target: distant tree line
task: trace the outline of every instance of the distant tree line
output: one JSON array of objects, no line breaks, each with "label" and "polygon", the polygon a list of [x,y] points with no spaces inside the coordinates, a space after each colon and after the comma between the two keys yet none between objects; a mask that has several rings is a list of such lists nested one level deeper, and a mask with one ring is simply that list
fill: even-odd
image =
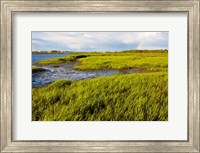
[{"label": "distant tree line", "polygon": [[124,50],[121,52],[130,52],[143,53],[143,52],[148,53],[146,52],[151,53],[168,53],[168,50],[167,49],[163,49],[151,50],[145,49],[143,50],[138,49],[134,50]]},{"label": "distant tree line", "polygon": [[68,52],[66,51],[61,51],[55,50],[52,50],[48,51],[32,51],[32,54],[64,54]]},{"label": "distant tree line", "polygon": [[[146,53],[168,53],[168,50],[166,49],[159,49],[153,50],[143,49],[145,50],[139,49],[135,49],[131,50],[127,50],[117,51],[113,51],[117,53],[118,52],[122,52],[126,53],[130,52],[141,53],[145,52]],[[66,54],[64,53],[68,54],[81,53],[81,52],[85,53],[85,52],[82,51],[80,52],[66,51],[52,50],[48,51],[32,51],[32,54]],[[98,52],[100,51],[96,52],[94,51],[89,53],[99,53],[97,52],[102,53],[108,53],[111,51],[106,51]]]}]

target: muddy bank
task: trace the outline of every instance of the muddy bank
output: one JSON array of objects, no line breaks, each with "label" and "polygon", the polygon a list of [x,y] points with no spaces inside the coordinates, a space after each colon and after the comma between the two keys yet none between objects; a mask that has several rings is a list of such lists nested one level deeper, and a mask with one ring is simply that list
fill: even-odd
[{"label": "muddy bank", "polygon": [[33,67],[36,67],[44,69],[45,71],[40,72],[32,73],[32,87],[40,87],[48,84],[58,79],[66,79],[71,81],[78,80],[84,80],[99,77],[104,76],[108,76],[116,74],[122,74],[141,73],[146,72],[145,70],[133,68],[134,69],[120,70],[103,69],[101,70],[75,70],[72,68],[80,63],[76,61],[74,62],[70,62],[66,64],[53,64],[42,66],[34,64],[33,63]]},{"label": "muddy bank", "polygon": [[[94,78],[102,76],[109,76],[114,74],[118,74],[122,73],[122,72],[115,70],[110,70],[106,69],[100,70],[88,70],[84,71],[80,70],[75,70],[72,68],[78,64],[78,62],[71,62],[68,64],[53,64],[39,67],[42,68],[46,70],[42,72],[33,73],[32,76],[32,87],[40,87],[50,83],[58,79],[66,79],[72,81],[77,80],[81,80]],[[37,65],[33,65],[38,67],[40,66]]]}]

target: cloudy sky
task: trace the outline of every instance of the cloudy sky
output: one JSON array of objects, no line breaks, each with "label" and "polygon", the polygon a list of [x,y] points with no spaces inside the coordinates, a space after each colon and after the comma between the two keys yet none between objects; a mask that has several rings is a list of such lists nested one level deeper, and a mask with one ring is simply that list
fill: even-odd
[{"label": "cloudy sky", "polygon": [[133,49],[168,49],[168,32],[32,32],[32,51],[47,51],[51,50],[72,51],[117,51]]}]

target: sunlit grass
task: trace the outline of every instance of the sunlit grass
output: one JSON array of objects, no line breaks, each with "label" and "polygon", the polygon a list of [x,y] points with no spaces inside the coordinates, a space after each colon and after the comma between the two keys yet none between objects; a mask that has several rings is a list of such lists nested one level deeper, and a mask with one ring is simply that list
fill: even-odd
[{"label": "sunlit grass", "polygon": [[102,77],[89,80],[85,80],[75,81],[71,82],[66,80],[59,80],[45,87],[33,89],[32,96],[32,106],[33,110],[32,115],[34,121],[38,120],[49,121],[164,121],[168,120],[168,81],[167,72],[158,72],[156,73],[137,74],[121,75],[115,75],[106,77]]},{"label": "sunlit grass", "polygon": [[88,56],[82,55],[70,55],[72,56],[68,56],[56,58],[52,58],[44,60],[41,60],[35,63],[36,64],[41,65],[56,64],[67,63],[73,61],[77,60],[75,59],[84,58]]},{"label": "sunlit grass", "polygon": [[81,63],[73,68],[75,69],[80,70],[95,70],[108,68],[109,69],[116,69],[120,70],[125,69],[138,68],[153,71],[167,71],[168,69],[168,53],[158,51],[154,53],[146,51],[141,53],[135,52],[130,52],[126,51],[128,52],[118,52],[110,53],[112,52],[98,53],[93,53],[88,52],[84,53],[76,53],[76,54],[64,57],[57,58],[53,58],[45,60],[38,61],[36,64],[41,65],[56,64],[67,63],[71,61],[78,61]]},{"label": "sunlit grass", "polygon": [[155,55],[154,56],[150,55],[148,57],[145,53],[144,55],[136,54],[137,55],[121,56],[88,56],[90,57],[80,59],[80,65],[79,65],[73,68],[75,69],[82,70],[89,70],[87,69],[94,70],[107,68],[110,69],[124,69],[139,68],[154,71],[166,71],[168,68],[168,60],[167,53],[165,56]]},{"label": "sunlit grass", "polygon": [[150,51],[143,51],[137,50],[139,51],[108,52],[101,53],[91,52],[74,53],[69,56],[39,61],[35,64],[43,65],[67,63],[71,61],[79,61],[79,64],[72,68],[80,70],[89,70],[110,69],[125,70],[134,68],[147,70],[146,73],[130,74],[122,74],[96,78],[88,80],[71,81],[65,80],[58,80],[44,87],[36,88],[32,88],[32,119],[35,121],[111,121],[167,121],[168,119],[168,51],[164,50]]},{"label": "sunlit grass", "polygon": [[45,60],[41,60],[37,62],[36,63],[36,64],[43,65],[54,64],[58,64],[65,63],[70,61],[74,61],[77,59],[73,56],[68,56],[64,57],[56,58],[52,58]]}]

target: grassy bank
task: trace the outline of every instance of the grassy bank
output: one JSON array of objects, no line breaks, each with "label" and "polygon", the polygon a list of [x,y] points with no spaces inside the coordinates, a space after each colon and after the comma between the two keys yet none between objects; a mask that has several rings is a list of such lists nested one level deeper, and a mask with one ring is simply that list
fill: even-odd
[{"label": "grassy bank", "polygon": [[45,60],[41,60],[35,63],[36,64],[41,65],[56,64],[66,63],[71,61],[75,61],[76,60],[75,56],[68,56],[64,57],[56,58],[52,58]]},{"label": "grassy bank", "polygon": [[37,62],[36,64],[41,65],[56,64],[67,63],[71,61],[79,61],[80,64],[74,67],[74,69],[81,70],[95,70],[107,68],[110,69],[116,69],[121,70],[125,69],[138,68],[153,71],[167,71],[168,69],[168,53],[165,51],[158,51],[154,53],[146,51],[139,53],[139,51],[135,52],[131,51],[125,51],[123,52],[118,52],[110,53],[112,52],[99,53],[91,52],[93,53],[88,52],[84,53],[76,53],[76,54],[64,57],[48,59],[49,60],[42,60]]},{"label": "grassy bank", "polygon": [[106,77],[102,77],[89,80],[83,80],[71,82],[66,80],[59,80],[45,87],[33,89],[32,94],[32,116],[34,121],[38,120],[49,121],[119,121],[153,121],[157,120],[162,121],[166,121],[168,118],[168,78],[166,72],[160,72],[156,73],[137,74],[121,75],[117,75]]},{"label": "grassy bank", "polygon": [[75,69],[82,70],[89,70],[87,69],[94,70],[107,68],[110,69],[116,69],[121,70],[125,69],[138,68],[144,69],[152,71],[166,71],[168,68],[168,60],[167,55],[165,56],[158,54],[153,56],[151,55],[147,56],[146,54],[134,54],[134,55],[114,56],[88,56],[90,57],[80,59],[80,65],[79,65],[73,68]]},{"label": "grassy bank", "polygon": [[40,65],[44,65],[55,64],[59,64],[66,63],[74,61],[78,59],[88,57],[84,55],[70,55],[72,56],[68,56],[56,58],[52,58],[45,60],[41,60],[35,63],[35,64]]}]

